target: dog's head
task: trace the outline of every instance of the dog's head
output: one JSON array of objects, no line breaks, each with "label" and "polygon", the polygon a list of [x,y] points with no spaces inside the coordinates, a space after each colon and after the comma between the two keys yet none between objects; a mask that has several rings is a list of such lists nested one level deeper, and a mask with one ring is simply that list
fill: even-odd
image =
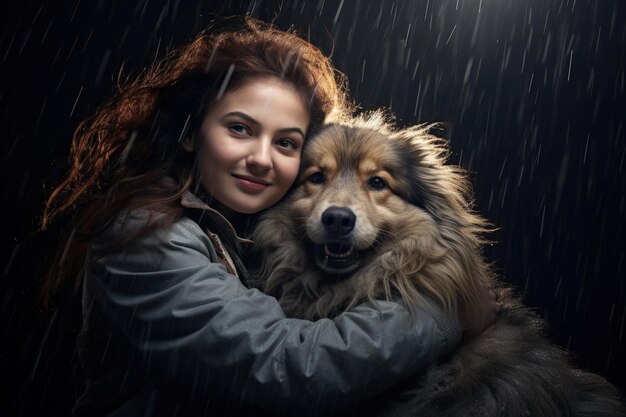
[{"label": "dog's head", "polygon": [[456,305],[453,299],[472,268],[480,269],[479,247],[482,242],[479,235],[486,230],[484,221],[471,212],[469,198],[470,193],[466,176],[460,168],[445,163],[448,153],[446,142],[430,134],[431,126],[422,125],[399,130],[386,123],[379,112],[372,116],[355,119],[348,124],[328,125],[307,144],[303,154],[301,171],[297,185],[288,198],[276,208],[269,211],[261,222],[253,238],[271,254],[263,272],[268,279],[264,286],[267,291],[281,286],[284,293],[285,282],[296,280],[302,282],[307,292],[318,299],[326,290],[335,294],[354,292],[354,299],[389,297],[395,288],[405,298],[415,297],[412,288],[424,290],[448,305]]},{"label": "dog's head", "polygon": [[445,142],[427,132],[433,127],[425,125],[394,131],[383,120],[379,113],[372,117],[357,119],[349,125],[329,125],[309,143],[304,154],[299,184],[289,202],[300,222],[298,228],[310,243],[318,266],[327,273],[342,275],[356,271],[370,252],[383,252],[408,233],[422,235],[438,234],[438,225],[453,225],[457,227],[474,223],[476,219],[470,215],[465,197],[468,189],[465,178],[456,167],[446,165],[447,149]]},{"label": "dog's head", "polygon": [[424,202],[427,197],[424,186],[414,173],[423,162],[422,156],[408,141],[394,140],[382,132],[362,127],[334,125],[327,127],[312,140],[304,154],[299,186],[291,199],[294,209],[302,220],[300,227],[319,268],[330,274],[343,275],[353,272],[371,255],[376,256],[374,252],[386,250],[386,242],[395,241],[404,226],[402,219],[408,210],[413,213],[412,222],[423,222],[427,228],[430,221],[427,211],[413,209],[417,207],[424,209]]}]

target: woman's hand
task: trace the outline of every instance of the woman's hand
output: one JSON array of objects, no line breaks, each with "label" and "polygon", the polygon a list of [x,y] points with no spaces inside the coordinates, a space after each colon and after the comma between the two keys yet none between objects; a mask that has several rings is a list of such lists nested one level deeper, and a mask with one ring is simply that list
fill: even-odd
[{"label": "woman's hand", "polygon": [[478,304],[478,308],[475,310],[473,315],[462,319],[461,324],[464,336],[470,338],[477,336],[494,323],[501,308],[501,304],[497,300],[496,294],[493,290],[485,288],[481,295],[481,299]]}]

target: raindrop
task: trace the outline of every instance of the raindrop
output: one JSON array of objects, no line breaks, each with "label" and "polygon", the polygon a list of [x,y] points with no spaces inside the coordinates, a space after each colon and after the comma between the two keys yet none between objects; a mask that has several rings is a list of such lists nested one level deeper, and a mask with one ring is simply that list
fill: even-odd
[{"label": "raindrop", "polygon": [[72,117],[73,114],[79,99],[81,94],[83,90],[83,86],[82,85],[78,93],[73,106],[70,113],[70,117]]},{"label": "raindrop", "polygon": [[333,20],[333,24],[336,24],[339,16],[341,12],[344,2],[344,0],[341,0],[334,18]]},{"label": "raindrop", "polygon": [[97,73],[96,76],[95,80],[95,84],[99,84],[100,83],[105,69],[111,56],[111,50],[107,48],[104,55]]}]

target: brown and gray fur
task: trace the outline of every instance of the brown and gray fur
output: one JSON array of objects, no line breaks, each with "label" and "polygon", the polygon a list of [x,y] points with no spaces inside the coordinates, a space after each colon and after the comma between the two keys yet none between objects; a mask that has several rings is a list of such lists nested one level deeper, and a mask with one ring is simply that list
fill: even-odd
[{"label": "brown and gray fur", "polygon": [[[471,192],[466,174],[461,168],[446,164],[449,149],[444,141],[428,133],[432,126],[420,125],[398,131],[379,113],[374,113],[343,124],[329,125],[311,140],[304,152],[299,184],[284,202],[264,214],[252,238],[264,261],[256,275],[262,277],[255,285],[278,298],[288,316],[312,319],[334,316],[365,300],[402,298],[408,306],[432,298],[461,318],[471,313],[484,286],[497,287],[502,310],[496,323],[478,337],[464,341],[453,353],[397,389],[363,408],[368,412],[388,416],[626,416],[619,392],[602,378],[571,366],[563,350],[552,344],[542,335],[543,321],[499,283],[483,258],[481,248],[490,229],[488,223],[472,211]],[[342,241],[334,246],[323,245]]]}]

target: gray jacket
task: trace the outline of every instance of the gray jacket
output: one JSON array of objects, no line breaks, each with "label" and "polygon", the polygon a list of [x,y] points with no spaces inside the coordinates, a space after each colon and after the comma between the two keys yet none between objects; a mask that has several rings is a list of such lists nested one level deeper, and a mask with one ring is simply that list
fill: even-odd
[{"label": "gray jacket", "polygon": [[[127,236],[150,220],[147,212],[136,212],[118,220],[103,236],[93,242],[87,260],[83,297],[83,328],[79,338],[78,353],[87,381],[86,389],[74,408],[75,415],[145,416],[202,415],[246,415],[295,414],[325,415],[329,410],[341,410],[360,400],[371,397],[416,372],[453,348],[461,338],[457,318],[445,316],[436,309],[417,308],[412,318],[401,304],[390,302],[361,305],[333,319],[323,319],[315,322],[286,318],[275,298],[244,286],[228,269],[207,232],[196,221],[184,216],[168,228],[151,233],[135,241],[122,251],[97,258],[93,253],[112,236]],[[207,222],[233,235],[220,238],[236,238],[232,227],[216,212],[192,198],[182,201],[188,207],[205,210]]]}]

